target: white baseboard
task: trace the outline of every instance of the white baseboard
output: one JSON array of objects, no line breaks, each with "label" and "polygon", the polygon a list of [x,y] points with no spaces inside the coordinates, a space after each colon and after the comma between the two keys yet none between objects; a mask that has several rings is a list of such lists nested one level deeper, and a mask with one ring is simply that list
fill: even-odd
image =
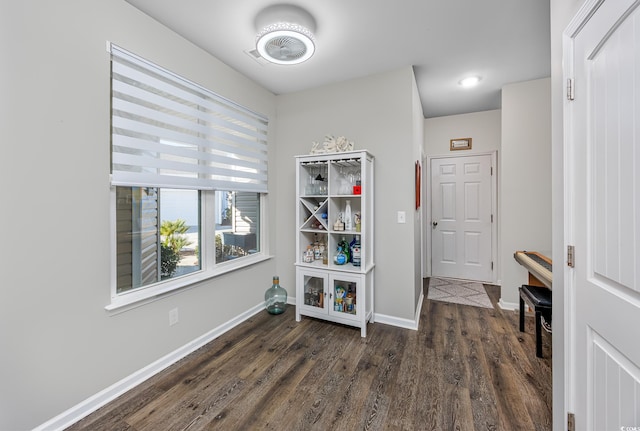
[{"label": "white baseboard", "polygon": [[504,310],[512,311],[519,310],[519,304],[517,301],[516,303],[506,302],[501,298],[498,302],[499,307]]},{"label": "white baseboard", "polygon": [[393,326],[414,330],[418,330],[419,324],[419,319],[423,302],[424,297],[424,293],[421,293],[415,315],[414,320],[398,318],[397,317],[385,315],[377,313],[375,314],[374,321],[377,323],[387,324]]},{"label": "white baseboard", "polygon": [[42,431],[63,430],[115,399],[129,390],[140,384],[196,350],[210,342],[261,311],[264,310],[264,303],[261,303],[181,347],[143,368],[137,371],[112,385],[35,428],[34,431]]}]

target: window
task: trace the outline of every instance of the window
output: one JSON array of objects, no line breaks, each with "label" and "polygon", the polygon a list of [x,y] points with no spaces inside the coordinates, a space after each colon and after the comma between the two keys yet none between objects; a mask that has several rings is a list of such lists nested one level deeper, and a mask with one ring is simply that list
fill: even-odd
[{"label": "window", "polygon": [[246,256],[258,252],[260,248],[259,240],[260,236],[260,197],[259,193],[243,192],[216,192],[216,199],[219,217],[216,221],[215,237],[216,243],[216,262],[224,262]]},{"label": "window", "polygon": [[200,192],[196,190],[149,188],[117,186],[116,191],[116,255],[117,277],[116,292],[120,294],[165,280],[195,272],[201,269],[199,249],[200,237]]},{"label": "window", "polygon": [[267,119],[220,96],[112,44],[112,106],[111,175],[115,244],[111,307],[129,303],[181,287],[228,270],[254,262],[264,253],[261,247],[261,217],[267,189]]}]

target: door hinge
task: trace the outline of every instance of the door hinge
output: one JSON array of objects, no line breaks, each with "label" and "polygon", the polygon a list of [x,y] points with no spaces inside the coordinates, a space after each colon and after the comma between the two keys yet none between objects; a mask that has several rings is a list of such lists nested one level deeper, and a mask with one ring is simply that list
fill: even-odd
[{"label": "door hinge", "polygon": [[568,412],[567,417],[567,431],[575,431],[575,417],[574,413],[572,413]]},{"label": "door hinge", "polygon": [[568,245],[567,248],[567,265],[572,268],[574,267],[575,261],[574,263],[575,255],[575,247],[572,245]]},{"label": "door hinge", "polygon": [[575,87],[573,78],[569,78],[568,80],[567,78],[567,100],[573,101],[575,97]]},{"label": "door hinge", "polygon": [[492,224],[494,222],[494,218],[492,213],[491,216],[491,220],[490,218]]},{"label": "door hinge", "polygon": [[495,269],[494,268],[494,263],[492,260],[491,265],[491,270]]},{"label": "door hinge", "polygon": [[491,167],[490,170],[490,176],[493,176],[493,167]]}]

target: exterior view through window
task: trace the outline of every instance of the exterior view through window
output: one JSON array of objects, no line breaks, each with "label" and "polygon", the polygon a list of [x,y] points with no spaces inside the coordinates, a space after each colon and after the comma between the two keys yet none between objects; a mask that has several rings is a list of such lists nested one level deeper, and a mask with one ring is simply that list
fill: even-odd
[{"label": "exterior view through window", "polygon": [[[201,195],[207,193],[196,190],[125,187],[120,186],[116,188],[117,248],[117,292],[122,293],[169,279],[186,275],[201,270]],[[215,214],[211,218],[215,233],[215,244],[210,244],[207,250],[215,254],[215,263],[233,260],[256,253],[260,250],[259,239],[260,194],[251,192],[215,191]]]},{"label": "exterior view through window", "polygon": [[219,263],[235,259],[255,253],[259,251],[260,201],[260,194],[249,192],[222,192],[216,191],[216,204],[220,210],[216,212],[215,236],[216,246],[216,262]]}]

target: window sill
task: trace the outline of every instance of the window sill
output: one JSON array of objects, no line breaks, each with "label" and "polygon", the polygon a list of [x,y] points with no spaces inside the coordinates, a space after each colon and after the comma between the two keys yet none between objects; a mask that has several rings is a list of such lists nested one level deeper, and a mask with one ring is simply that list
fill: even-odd
[{"label": "window sill", "polygon": [[112,298],[111,303],[105,306],[105,310],[114,315],[127,311],[181,292],[191,288],[203,281],[208,280],[270,259],[274,256],[259,253],[237,260],[233,260],[222,263],[215,266],[215,270],[207,271],[201,271],[191,274],[150,287],[146,288],[138,289],[132,292],[120,295]]}]

